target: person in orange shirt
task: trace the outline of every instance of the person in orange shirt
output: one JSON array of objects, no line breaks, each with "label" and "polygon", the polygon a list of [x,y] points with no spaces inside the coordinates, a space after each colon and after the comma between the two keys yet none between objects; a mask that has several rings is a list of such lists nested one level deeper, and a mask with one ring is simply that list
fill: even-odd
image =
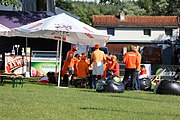
[{"label": "person in orange shirt", "polygon": [[89,67],[87,62],[86,61],[86,54],[83,54],[81,57],[81,59],[77,66],[78,70],[77,68],[77,75],[80,79],[81,77],[83,81],[81,86],[86,87],[87,80],[88,74],[88,67]]},{"label": "person in orange shirt", "polygon": [[104,64],[104,74],[100,77],[105,78],[107,77],[107,73],[111,64],[111,57],[110,56],[106,56],[106,60]]},{"label": "person in orange shirt", "polygon": [[105,55],[103,51],[99,50],[100,45],[99,44],[95,44],[94,49],[95,49],[92,53],[91,58],[93,66],[92,73],[92,87],[91,85],[92,89],[95,89],[96,87],[96,77],[99,79],[97,80],[101,79],[102,74],[103,76],[104,70],[104,63],[106,59]]},{"label": "person in orange shirt", "polygon": [[80,54],[76,54],[75,56],[74,69],[74,76],[77,76],[77,68],[78,70],[77,66],[81,59],[81,55]]},{"label": "person in orange shirt", "polygon": [[138,55],[135,50],[135,46],[132,45],[130,51],[125,54],[123,60],[123,61],[125,65],[125,73],[124,77],[123,82],[126,88],[126,85],[128,82],[129,77],[131,77],[130,89],[133,90],[135,89],[135,84],[136,74],[136,70],[139,65],[140,64],[138,59]]},{"label": "person in orange shirt", "polygon": [[117,57],[114,55],[112,55],[111,59],[112,57],[112,63],[109,69],[110,70],[112,70],[113,74],[117,76],[119,76],[119,64],[117,60]]},{"label": "person in orange shirt", "polygon": [[72,81],[72,78],[71,78],[74,73],[74,65],[75,59],[74,54],[78,49],[78,47],[77,46],[73,46],[73,48],[67,52],[67,55],[64,63],[62,68],[62,72],[61,73],[64,78],[65,73],[67,76],[68,74],[68,86],[71,79]]}]

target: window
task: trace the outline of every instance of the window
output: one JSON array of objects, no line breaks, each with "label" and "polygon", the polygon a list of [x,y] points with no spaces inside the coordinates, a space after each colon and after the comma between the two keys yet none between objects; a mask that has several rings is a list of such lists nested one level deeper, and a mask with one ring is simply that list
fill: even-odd
[{"label": "window", "polygon": [[170,28],[165,28],[165,35],[172,36],[172,29]]},{"label": "window", "polygon": [[116,35],[114,33],[114,28],[107,28],[107,34],[110,35],[114,35],[112,36]]},{"label": "window", "polygon": [[144,35],[152,36],[151,35],[151,30],[149,29],[144,29]]}]

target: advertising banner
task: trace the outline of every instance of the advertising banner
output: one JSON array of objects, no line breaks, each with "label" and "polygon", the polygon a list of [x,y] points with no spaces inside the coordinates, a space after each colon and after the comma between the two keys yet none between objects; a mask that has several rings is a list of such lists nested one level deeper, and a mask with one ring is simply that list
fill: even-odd
[{"label": "advertising banner", "polygon": [[11,73],[20,74],[24,74],[27,70],[28,61],[29,63],[30,61],[30,57],[22,56],[5,56],[5,73]]},{"label": "advertising banner", "polygon": [[35,61],[33,62],[32,60],[31,65],[31,76],[47,76],[45,75],[49,72],[55,72],[56,66],[56,62],[54,61]]}]

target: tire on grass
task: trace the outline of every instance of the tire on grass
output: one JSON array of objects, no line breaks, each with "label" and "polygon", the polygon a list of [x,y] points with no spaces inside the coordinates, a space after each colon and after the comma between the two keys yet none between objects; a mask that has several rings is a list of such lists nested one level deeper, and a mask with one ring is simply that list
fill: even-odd
[{"label": "tire on grass", "polygon": [[139,79],[140,83],[140,90],[150,90],[151,86],[151,80],[148,78],[141,78],[143,79]]},{"label": "tire on grass", "polygon": [[104,85],[104,88],[107,93],[108,92],[122,93],[124,92],[125,88],[123,83],[121,82],[117,82],[113,80],[109,80],[105,82],[107,83]]},{"label": "tire on grass", "polygon": [[161,94],[176,95],[180,95],[180,83],[175,81],[169,80],[171,81],[167,80],[163,80],[163,82],[162,80],[158,86],[157,87],[156,92],[157,94]]}]

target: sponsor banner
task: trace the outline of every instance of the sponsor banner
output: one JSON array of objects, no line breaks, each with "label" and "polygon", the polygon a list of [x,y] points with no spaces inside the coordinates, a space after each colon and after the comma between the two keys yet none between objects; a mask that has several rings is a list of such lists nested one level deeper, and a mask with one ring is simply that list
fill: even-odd
[{"label": "sponsor banner", "polygon": [[22,56],[24,57],[20,56],[5,56],[5,73],[11,73],[20,74],[24,74],[27,70],[27,66],[30,61],[30,57]]},{"label": "sponsor banner", "polygon": [[32,61],[31,64],[31,76],[47,76],[45,75],[49,72],[55,72],[56,66],[56,62],[54,61],[48,61],[50,62],[44,61],[45,62],[41,61],[35,61],[37,62],[33,61],[35,62]]}]

